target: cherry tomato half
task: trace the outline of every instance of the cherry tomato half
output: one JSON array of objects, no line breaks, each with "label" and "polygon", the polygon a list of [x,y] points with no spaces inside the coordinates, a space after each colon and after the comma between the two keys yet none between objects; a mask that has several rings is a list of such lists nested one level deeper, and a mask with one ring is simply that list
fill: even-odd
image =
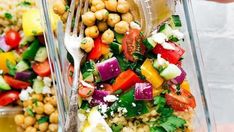
[{"label": "cherry tomato half", "polygon": [[10,30],[6,32],[5,37],[6,45],[7,43],[10,47],[14,48],[18,47],[21,40],[21,38],[19,32],[12,30]]},{"label": "cherry tomato half", "polygon": [[94,88],[95,89],[93,85],[94,84],[89,84],[90,86],[91,87],[83,85],[81,82],[78,90],[78,94],[83,98],[86,98],[92,96],[94,92]]},{"label": "cherry tomato half", "polygon": [[12,88],[19,89],[24,89],[28,87],[29,85],[30,87],[30,83],[19,80],[17,80],[14,78],[10,76],[5,75],[4,78],[4,79]]},{"label": "cherry tomato half", "polygon": [[13,102],[19,98],[19,92],[15,91],[9,91],[1,93],[0,94],[0,106],[5,106]]},{"label": "cherry tomato half", "polygon": [[74,66],[70,64],[68,68],[68,74],[67,72],[68,76],[67,74],[69,84],[72,86],[73,80]]},{"label": "cherry tomato half", "polygon": [[180,90],[180,94],[178,94],[174,91],[176,90],[171,90],[171,92],[167,94],[165,94],[166,101],[168,105],[174,109],[176,111],[184,111],[189,108],[195,108],[196,106],[195,98],[194,97],[190,92],[186,90],[181,88]]},{"label": "cherry tomato half", "polygon": [[51,72],[50,69],[49,61],[47,59],[46,61],[39,63],[34,63],[32,66],[33,71],[37,74],[42,77],[47,76],[49,76]]}]

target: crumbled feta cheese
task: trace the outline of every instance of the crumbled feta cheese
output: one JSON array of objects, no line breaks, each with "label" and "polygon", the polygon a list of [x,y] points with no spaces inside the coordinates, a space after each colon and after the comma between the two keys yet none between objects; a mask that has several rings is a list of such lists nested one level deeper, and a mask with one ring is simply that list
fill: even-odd
[{"label": "crumbled feta cheese", "polygon": [[24,101],[30,99],[30,98],[29,94],[27,90],[22,90],[20,94],[19,95],[20,100]]},{"label": "crumbled feta cheese", "polygon": [[33,90],[29,85],[26,90],[27,92],[31,94],[33,91]]},{"label": "crumbled feta cheese", "polygon": [[114,112],[112,111],[111,110],[110,114],[113,118],[114,116]]},{"label": "crumbled feta cheese", "polygon": [[85,99],[90,103],[92,99],[92,96],[91,96],[87,98]]},{"label": "crumbled feta cheese", "polygon": [[114,95],[108,95],[104,97],[104,101],[107,102],[114,102],[119,99]]},{"label": "crumbled feta cheese", "polygon": [[160,68],[161,67],[166,68],[169,64],[169,62],[165,60],[165,59],[161,57],[161,54],[158,54],[157,57],[157,61],[156,59],[157,63],[154,63],[154,65],[156,68]]},{"label": "crumbled feta cheese", "polygon": [[135,29],[141,30],[141,26],[135,22],[130,22],[130,28]]},{"label": "crumbled feta cheese", "polygon": [[86,120],[86,116],[84,114],[80,113],[78,113],[78,117],[81,122],[85,121]]},{"label": "crumbled feta cheese", "polygon": [[3,73],[3,70],[0,70],[0,75],[4,74]]},{"label": "crumbled feta cheese", "polygon": [[44,77],[43,80],[45,86],[50,87],[51,87],[52,80],[50,80],[52,79],[48,77]]},{"label": "crumbled feta cheese", "polygon": [[119,116],[126,114],[128,112],[126,108],[120,107],[118,107],[117,111],[119,112]]},{"label": "crumbled feta cheese", "polygon": [[184,34],[178,30],[173,30],[172,32],[173,36],[174,36],[180,40],[184,38]]},{"label": "crumbled feta cheese", "polygon": [[87,109],[86,112],[89,113],[90,111],[90,109]]},{"label": "crumbled feta cheese", "polygon": [[43,90],[42,91],[43,94],[50,94],[51,93],[51,89],[47,86],[44,86]]},{"label": "crumbled feta cheese", "polygon": [[170,44],[166,42],[162,43],[161,44],[164,49],[172,50],[175,50],[175,47],[174,47]]},{"label": "crumbled feta cheese", "polygon": [[38,76],[37,77],[38,80],[42,80],[42,77]]},{"label": "crumbled feta cheese", "polygon": [[89,84],[89,83],[86,82],[82,80],[80,80],[81,84],[86,87],[93,88],[94,88],[94,86]]},{"label": "crumbled feta cheese", "polygon": [[99,105],[100,112],[103,114],[105,114],[107,112],[108,106],[106,104],[103,104]]},{"label": "crumbled feta cheese", "polygon": [[152,38],[156,43],[161,44],[165,43],[167,40],[168,39],[166,35],[162,33],[155,33],[157,34],[153,34],[152,37]]},{"label": "crumbled feta cheese", "polygon": [[136,107],[136,104],[134,103],[131,104],[133,105],[131,106]]}]

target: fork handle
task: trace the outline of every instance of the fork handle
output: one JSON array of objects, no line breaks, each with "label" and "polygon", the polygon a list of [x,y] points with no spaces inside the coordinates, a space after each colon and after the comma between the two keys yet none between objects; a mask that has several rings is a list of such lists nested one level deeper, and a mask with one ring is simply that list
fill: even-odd
[{"label": "fork handle", "polygon": [[73,83],[72,87],[70,100],[69,102],[69,106],[66,119],[65,127],[65,131],[68,132],[76,132],[78,129],[78,114],[77,116],[78,108],[78,93],[79,79],[80,65],[81,59],[77,59],[79,60],[74,61],[74,66]]}]

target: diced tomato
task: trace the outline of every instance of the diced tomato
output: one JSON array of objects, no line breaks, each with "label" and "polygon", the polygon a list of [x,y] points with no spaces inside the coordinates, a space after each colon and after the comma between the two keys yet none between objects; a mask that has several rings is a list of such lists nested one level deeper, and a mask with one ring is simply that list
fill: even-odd
[{"label": "diced tomato", "polygon": [[19,89],[24,89],[28,87],[29,85],[30,87],[30,83],[19,80],[17,80],[14,78],[10,76],[6,75],[5,74],[4,79],[12,88]]},{"label": "diced tomato", "polygon": [[12,30],[10,30],[6,32],[5,37],[6,44],[13,48],[14,48],[18,47],[21,40],[21,36],[20,36],[19,32]]},{"label": "diced tomato", "polygon": [[135,29],[131,29],[130,28],[129,33],[126,33],[123,39],[123,43],[122,45],[123,47],[123,51],[126,58],[130,61],[135,61],[134,56],[133,58],[133,53],[137,52],[140,53],[144,54],[145,50],[145,48],[143,44],[142,43],[142,38],[143,40],[141,33],[140,35],[140,30]]},{"label": "diced tomato", "polygon": [[78,90],[78,94],[83,98],[86,98],[91,96],[91,94],[92,96],[94,92],[94,86],[92,84],[89,85],[93,86],[93,87],[90,87],[83,85],[81,82]]},{"label": "diced tomato", "polygon": [[171,92],[167,94],[165,94],[166,101],[168,105],[174,109],[176,111],[184,111],[189,108],[195,108],[196,106],[196,104],[194,96],[188,91],[184,89],[180,89],[180,94],[178,94],[174,91],[176,90],[171,90]]},{"label": "diced tomato", "polygon": [[105,83],[103,85],[105,90],[111,93],[113,93],[114,90],[113,89],[112,85]]},{"label": "diced tomato", "polygon": [[94,41],[94,47],[88,55],[88,60],[95,60],[99,59],[102,55],[107,54],[109,51],[109,47],[108,45],[103,43],[101,39],[101,35],[99,35]]},{"label": "diced tomato", "polygon": [[120,89],[122,90],[126,90],[133,86],[136,83],[141,82],[141,80],[137,75],[137,74],[133,72],[133,71],[129,69],[129,70],[123,72],[119,74],[112,86],[113,87],[113,91],[116,91]]},{"label": "diced tomato", "polygon": [[162,58],[163,58],[170,62],[170,63],[177,64],[180,58],[181,58],[185,51],[178,45],[172,42],[168,42],[168,44],[169,44],[175,48],[176,49],[172,50],[164,49],[162,45],[161,44],[157,44],[155,48],[153,50],[154,53],[157,54],[161,54]]},{"label": "diced tomato", "polygon": [[68,78],[68,81],[71,86],[73,82],[73,80],[74,66],[70,64],[68,70],[68,74],[67,72],[68,76],[67,74]]},{"label": "diced tomato", "polygon": [[33,71],[37,74],[42,77],[49,76],[51,74],[49,62],[47,59],[46,61],[39,63],[34,63],[32,66]]},{"label": "diced tomato", "polygon": [[0,106],[5,106],[15,101],[19,98],[19,92],[15,91],[9,91],[1,93],[0,94]]}]

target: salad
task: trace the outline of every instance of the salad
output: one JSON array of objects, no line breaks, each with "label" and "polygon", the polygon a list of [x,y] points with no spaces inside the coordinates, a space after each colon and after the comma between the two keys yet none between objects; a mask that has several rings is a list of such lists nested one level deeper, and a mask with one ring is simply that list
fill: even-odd
[{"label": "salad", "polygon": [[[175,14],[171,15],[164,21],[160,24],[156,30],[152,32],[150,36],[145,36],[141,26],[138,22],[134,20],[134,16],[131,12],[131,6],[129,2],[125,0],[109,0],[105,1],[99,0],[92,0],[90,3],[90,10],[82,15],[82,22],[86,25],[85,32],[86,37],[81,41],[81,48],[88,54],[85,60],[81,65],[81,70],[82,78],[80,78],[80,83],[78,93],[82,99],[78,116],[81,124],[80,131],[85,132],[100,131],[107,132],[111,131],[118,132],[125,132],[129,131],[134,132],[163,132],[186,131],[192,131],[191,121],[194,109],[196,106],[195,97],[191,94],[188,81],[186,79],[186,73],[182,66],[183,56],[185,51],[180,44],[184,40],[184,35],[180,31],[181,24],[180,16]],[[70,63],[68,70],[68,79],[71,85],[73,74],[73,61],[68,52],[68,59]],[[164,5],[167,1],[161,1]]]}]

